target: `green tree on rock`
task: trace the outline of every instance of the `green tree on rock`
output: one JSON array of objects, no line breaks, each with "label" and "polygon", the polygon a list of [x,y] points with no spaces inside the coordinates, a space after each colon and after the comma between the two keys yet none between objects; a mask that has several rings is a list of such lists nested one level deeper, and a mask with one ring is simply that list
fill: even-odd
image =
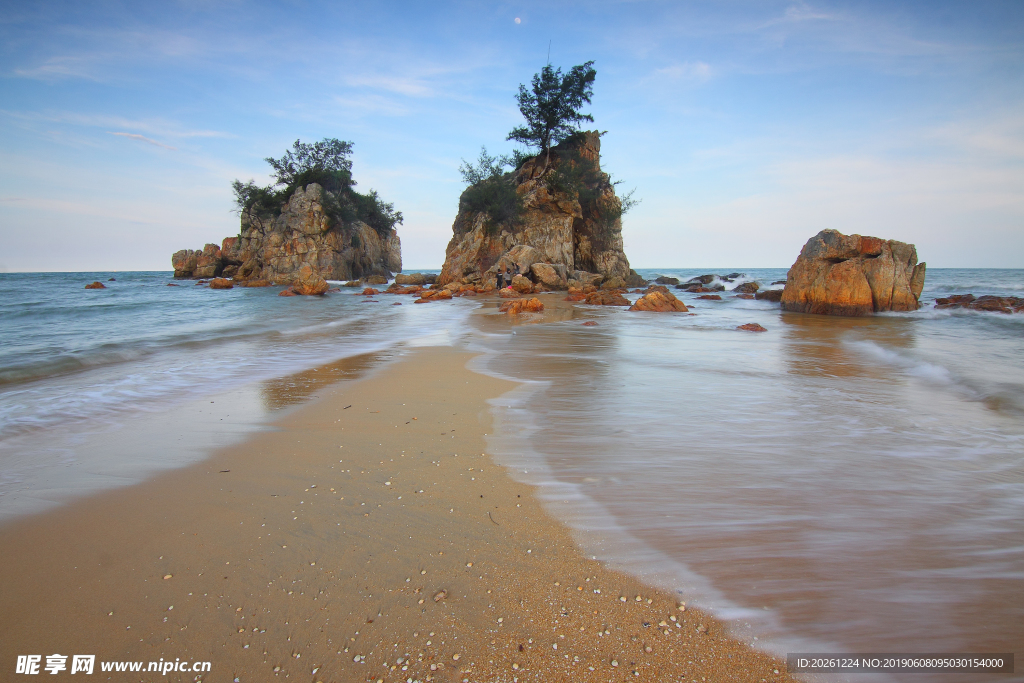
[{"label": "green tree on rock", "polygon": [[580,130],[579,125],[582,121],[594,122],[593,116],[579,112],[583,105],[591,103],[596,72],[592,67],[595,61],[591,61],[575,66],[563,76],[560,68],[554,70],[550,63],[543,67],[540,73],[533,75],[531,91],[520,83],[517,100],[527,125],[514,128],[506,138],[537,148],[546,157],[541,175],[547,170],[551,148]]}]

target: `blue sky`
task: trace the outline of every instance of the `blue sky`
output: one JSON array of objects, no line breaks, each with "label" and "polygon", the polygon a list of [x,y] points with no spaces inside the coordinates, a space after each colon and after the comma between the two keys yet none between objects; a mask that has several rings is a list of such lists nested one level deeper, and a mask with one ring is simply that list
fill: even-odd
[{"label": "blue sky", "polygon": [[6,3],[0,21],[0,271],[167,270],[171,253],[238,233],[229,182],[236,178],[269,181],[264,156],[279,156],[294,141],[336,137],[354,142],[354,174],[362,191],[374,188],[406,215],[400,232],[406,269],[441,267],[462,186],[458,166],[485,145],[492,153],[511,150],[504,136],[521,120],[513,95],[548,60],[564,68],[595,59],[594,127],[604,131],[602,166],[643,202],[624,218],[625,251],[634,267],[789,267],[807,238],[825,227],[912,242],[932,267],[1024,267],[1024,4],[1017,2],[499,2],[345,3],[170,0],[162,3],[72,2]]}]

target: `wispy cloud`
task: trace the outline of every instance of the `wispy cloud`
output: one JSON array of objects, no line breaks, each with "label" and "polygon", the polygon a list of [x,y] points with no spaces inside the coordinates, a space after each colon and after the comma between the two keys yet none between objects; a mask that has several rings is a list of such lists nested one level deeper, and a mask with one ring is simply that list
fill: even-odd
[{"label": "wispy cloud", "polygon": [[87,114],[63,111],[31,112],[0,110],[1,115],[27,122],[44,122],[105,129],[113,128],[138,130],[156,136],[182,139],[197,138],[230,138],[235,136],[228,133],[214,130],[185,128],[176,122],[160,118],[140,119],[131,119],[116,115],[102,114]]},{"label": "wispy cloud", "polygon": [[124,132],[117,132],[107,131],[112,135],[123,137],[148,143],[155,146],[174,151],[178,148],[170,146],[139,134]]},{"label": "wispy cloud", "polygon": [[688,61],[682,63],[673,65],[655,70],[654,74],[660,77],[664,77],[672,79],[684,79],[700,81],[706,81],[713,77],[713,69],[708,63],[701,61],[692,62]]}]

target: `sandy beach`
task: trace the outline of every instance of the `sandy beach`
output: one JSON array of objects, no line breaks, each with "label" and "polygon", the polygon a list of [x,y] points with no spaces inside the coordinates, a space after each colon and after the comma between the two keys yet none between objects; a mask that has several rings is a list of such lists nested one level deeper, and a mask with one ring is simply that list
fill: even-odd
[{"label": "sandy beach", "polygon": [[[0,658],[9,672],[20,654],[96,654],[96,674],[110,680],[307,681],[767,681],[788,680],[783,663],[730,638],[721,624],[694,608],[679,609],[685,597],[661,593],[579,554],[569,531],[543,512],[530,487],[515,481],[487,455],[484,438],[492,426],[486,402],[515,386],[465,369],[471,355],[451,347],[418,348],[353,380],[335,370],[336,384],[316,384],[316,399],[285,412],[271,428],[204,461],[126,488],[107,492],[1,526]],[[209,673],[146,673],[147,663],[158,660],[212,663]],[[141,674],[100,672],[102,661],[144,661]]]}]

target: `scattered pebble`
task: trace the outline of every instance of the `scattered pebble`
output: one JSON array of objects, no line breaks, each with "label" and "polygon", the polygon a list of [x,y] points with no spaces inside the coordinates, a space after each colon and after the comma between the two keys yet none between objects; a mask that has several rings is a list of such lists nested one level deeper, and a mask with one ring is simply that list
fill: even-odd
[{"label": "scattered pebble", "polygon": [[172,574],[167,574],[163,576],[164,581],[165,580],[168,580],[172,578]]}]

